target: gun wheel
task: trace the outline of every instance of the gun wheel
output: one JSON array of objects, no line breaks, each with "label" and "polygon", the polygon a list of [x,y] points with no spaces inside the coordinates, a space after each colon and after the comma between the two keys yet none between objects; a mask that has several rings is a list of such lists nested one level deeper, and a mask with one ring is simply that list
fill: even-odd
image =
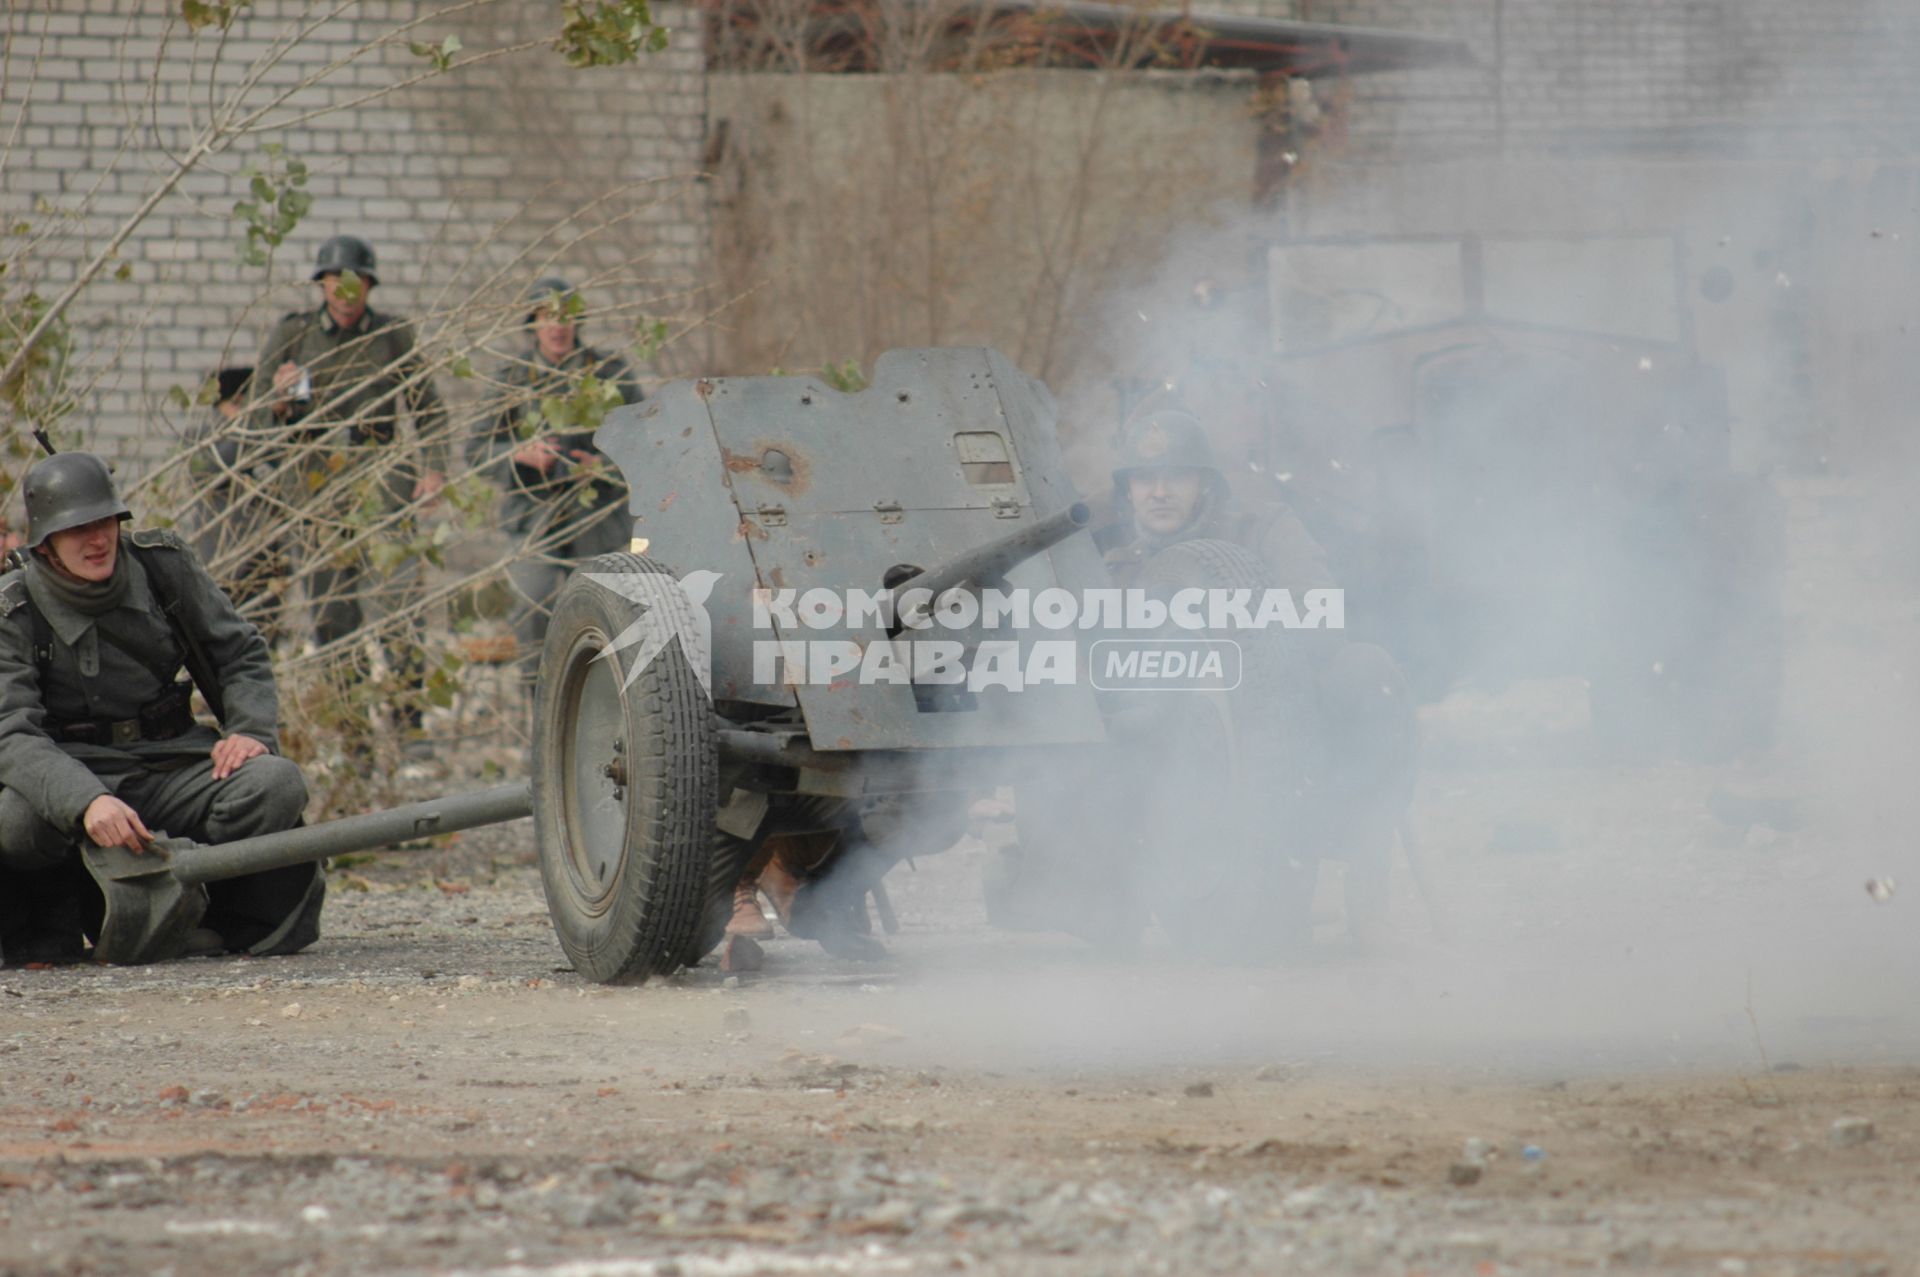
[{"label": "gun wheel", "polygon": [[[609,554],[587,561],[560,592],[545,639],[535,700],[533,806],[541,873],[551,919],[561,946],[581,974],[597,982],[637,982],[680,966],[695,939],[707,893],[718,762],[710,702],[678,641],[669,641],[641,670],[632,669],[641,645],[615,646],[651,609],[683,606],[669,572],[663,566],[631,554]],[[632,601],[656,593],[650,582],[623,592],[607,578],[659,576],[668,591],[649,604]]]}]

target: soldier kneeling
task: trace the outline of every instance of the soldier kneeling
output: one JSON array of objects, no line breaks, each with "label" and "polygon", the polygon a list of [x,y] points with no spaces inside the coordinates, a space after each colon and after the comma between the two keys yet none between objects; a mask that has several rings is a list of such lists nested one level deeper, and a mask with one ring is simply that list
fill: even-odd
[{"label": "soldier kneeling", "polygon": [[[100,457],[68,452],[36,463],[24,480],[29,550],[24,568],[0,576],[0,954],[10,966],[83,960],[83,934],[97,934],[102,898],[83,866],[76,839],[144,853],[159,832],[213,844],[292,828],[300,819],[308,794],[297,764],[277,754],[278,697],[267,647],[183,542],[170,532],[121,532],[130,514]],[[325,882],[318,865],[300,865],[212,884],[203,927],[192,938],[191,952],[293,953],[317,940]],[[194,721],[190,701],[196,684],[221,724],[220,732]],[[194,682],[177,680],[184,664]]]}]

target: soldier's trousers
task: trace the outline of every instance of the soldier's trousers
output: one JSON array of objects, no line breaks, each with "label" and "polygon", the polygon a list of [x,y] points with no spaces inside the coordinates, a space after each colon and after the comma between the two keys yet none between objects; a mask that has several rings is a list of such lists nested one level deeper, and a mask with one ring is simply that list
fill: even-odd
[{"label": "soldier's trousers", "polygon": [[[285,830],[297,825],[308,798],[305,781],[296,763],[276,755],[262,755],[249,760],[225,780],[213,781],[211,758],[175,770],[137,771],[114,778],[115,795],[132,807],[151,831],[215,843]],[[0,931],[22,925],[82,929],[97,921],[100,905],[97,890],[81,866],[74,837],[47,823],[16,791],[0,790],[0,893],[16,898],[12,917],[0,919]],[[294,910],[308,906],[310,893],[323,892],[314,866],[301,865],[211,884],[206,925],[219,932],[232,948],[245,948],[276,932]],[[317,925],[318,896],[311,904]]]},{"label": "soldier's trousers", "polygon": [[[174,770],[136,771],[115,779],[114,794],[133,808],[151,831],[214,843],[289,829],[297,823],[308,799],[305,781],[296,763],[273,754],[250,759],[225,780],[213,781],[211,757]],[[57,867],[74,853],[74,837],[47,823],[16,791],[0,790],[0,868],[26,872]]]},{"label": "soldier's trousers", "polygon": [[[519,652],[521,676],[530,682],[537,672],[539,656],[554,601],[573,566],[595,556],[628,549],[632,525],[622,510],[604,509],[593,513],[593,521],[567,541],[541,554],[518,558],[508,566],[515,592],[512,624]],[[544,522],[528,503],[509,501],[507,512],[510,526],[537,530]],[[539,539],[538,531],[527,532],[529,540]]]},{"label": "soldier's trousers", "polygon": [[[383,574],[366,563],[356,561],[343,566],[317,568],[309,577],[307,587],[313,610],[315,640],[323,646],[338,641],[352,642],[367,626],[383,630],[379,640],[388,668],[393,672],[403,693],[418,693],[425,685],[424,618],[418,615],[403,621],[387,622],[390,616],[414,604],[420,597],[422,572],[419,562],[409,562]],[[397,724],[418,728],[422,715],[421,697],[414,695],[406,705],[393,707],[392,718]],[[369,664],[364,654],[356,649],[351,655],[352,669],[363,676]]]},{"label": "soldier's trousers", "polygon": [[[425,681],[424,617],[416,615],[404,621],[388,621],[418,602],[422,593],[423,565],[412,557],[388,570],[377,569],[362,553],[314,566],[305,582],[317,643],[353,642],[368,626],[384,631],[379,642],[388,665],[404,688],[418,690]],[[410,468],[398,466],[384,477],[380,507],[383,515],[402,509],[410,500],[414,480]],[[409,538],[415,532],[410,518],[396,525],[387,535],[396,538]],[[417,727],[421,707],[415,702],[400,716]],[[364,674],[367,663],[356,651],[353,668]],[[327,545],[313,546],[307,553],[328,554]]]}]

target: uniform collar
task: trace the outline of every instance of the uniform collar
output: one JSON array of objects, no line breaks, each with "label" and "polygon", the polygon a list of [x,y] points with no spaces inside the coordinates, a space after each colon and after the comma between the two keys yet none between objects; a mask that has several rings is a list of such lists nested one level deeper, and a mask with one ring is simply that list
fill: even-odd
[{"label": "uniform collar", "polygon": [[[362,335],[370,331],[376,326],[375,313],[370,305],[362,313],[361,317],[351,329],[345,331],[353,335]],[[319,306],[319,324],[322,331],[330,336],[343,332],[342,328],[336,323],[324,302]]]},{"label": "uniform collar", "polygon": [[[54,634],[68,647],[75,646],[97,619],[73,608],[44,584],[42,574],[51,570],[35,558],[24,573],[27,589],[33,605],[47,621]],[[123,536],[119,548],[120,555],[125,556],[128,575],[127,594],[120,607],[145,612],[153,611],[153,597],[144,566],[133,552],[130,540]]]}]

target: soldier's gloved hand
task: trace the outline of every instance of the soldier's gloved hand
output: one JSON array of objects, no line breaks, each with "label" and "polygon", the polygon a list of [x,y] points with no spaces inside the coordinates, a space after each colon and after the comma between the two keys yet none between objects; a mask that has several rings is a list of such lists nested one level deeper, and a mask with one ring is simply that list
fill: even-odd
[{"label": "soldier's gloved hand", "polygon": [[154,837],[131,806],[109,794],[103,794],[93,800],[83,813],[82,824],[89,838],[100,847],[120,846],[136,854],[145,853]]},{"label": "soldier's gloved hand", "polygon": [[601,467],[603,459],[599,454],[585,450],[575,449],[570,452],[575,464],[574,478],[591,479],[595,477],[595,472]]},{"label": "soldier's gloved hand", "polygon": [[234,773],[248,760],[268,752],[267,747],[256,739],[242,735],[232,735],[219,740],[210,751],[214,764],[212,775],[213,780],[222,780]]}]

